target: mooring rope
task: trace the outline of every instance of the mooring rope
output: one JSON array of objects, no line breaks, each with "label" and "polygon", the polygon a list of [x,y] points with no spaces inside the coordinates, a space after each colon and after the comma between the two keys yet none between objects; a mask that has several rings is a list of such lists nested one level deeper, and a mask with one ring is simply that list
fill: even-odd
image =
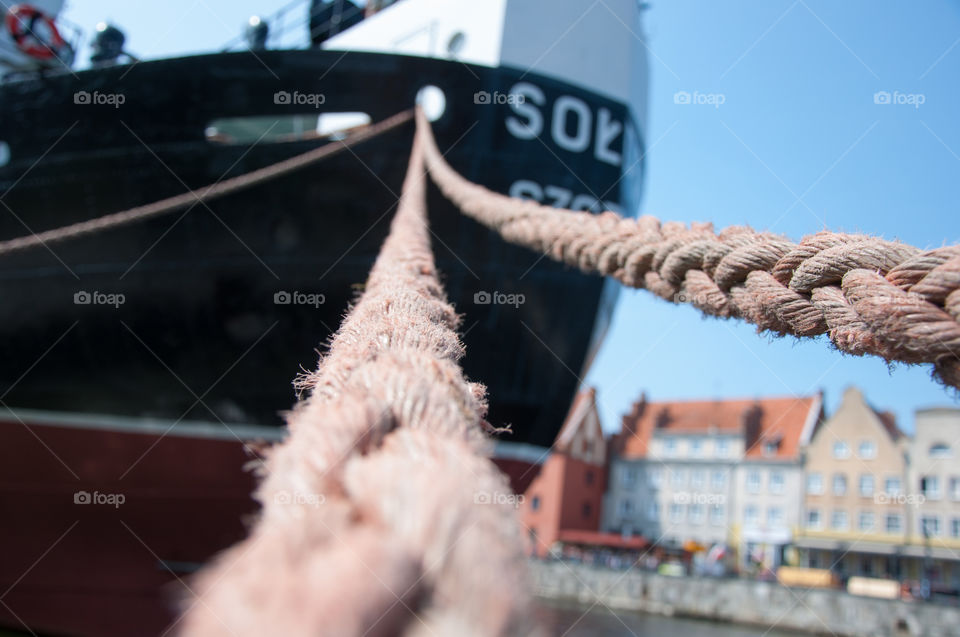
[{"label": "mooring rope", "polygon": [[259,169],[228,179],[158,201],[65,226],[0,242],[0,256],[40,245],[55,243],[87,234],[113,228],[169,213],[194,204],[205,203],[217,198],[240,191],[300,169],[395,128],[413,118],[413,110],[406,110],[362,129],[339,141],[334,141],[317,148]]},{"label": "mooring rope", "polygon": [[611,276],[631,287],[645,288],[668,301],[691,304],[710,316],[742,318],[776,334],[808,337],[826,333],[839,350],[855,355],[872,354],[890,361],[934,364],[934,373],[945,385],[960,386],[960,245],[927,250],[866,235],[818,232],[796,243],[782,236],[737,225],[715,233],[711,223],[663,223],[650,215],[631,220],[610,212],[595,214],[553,208],[496,193],[463,178],[449,166],[437,148],[427,119],[417,112],[418,131],[423,138],[425,163],[435,184],[462,212],[499,233],[504,238],[587,272]]},{"label": "mooring rope", "polygon": [[537,632],[529,607],[529,590],[518,522],[505,479],[485,456],[485,388],[466,382],[458,363],[464,349],[455,331],[459,321],[438,280],[426,225],[425,181],[420,142],[415,142],[398,210],[360,299],[347,315],[316,372],[304,379],[311,395],[288,416],[290,436],[268,454],[264,479],[256,494],[264,508],[249,537],[217,558],[197,579],[194,598],[181,622],[184,635],[525,635]]}]

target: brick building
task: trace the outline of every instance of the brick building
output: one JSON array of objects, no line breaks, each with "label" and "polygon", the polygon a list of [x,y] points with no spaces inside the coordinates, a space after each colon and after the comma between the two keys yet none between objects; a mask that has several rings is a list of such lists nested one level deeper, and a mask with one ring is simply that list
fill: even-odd
[{"label": "brick building", "polygon": [[526,489],[520,508],[522,522],[526,528],[529,554],[544,556],[563,545],[591,546],[623,549],[636,548],[645,543],[599,533],[602,503],[606,485],[606,470],[607,450],[596,406],[595,390],[590,389],[578,394],[552,448]]}]

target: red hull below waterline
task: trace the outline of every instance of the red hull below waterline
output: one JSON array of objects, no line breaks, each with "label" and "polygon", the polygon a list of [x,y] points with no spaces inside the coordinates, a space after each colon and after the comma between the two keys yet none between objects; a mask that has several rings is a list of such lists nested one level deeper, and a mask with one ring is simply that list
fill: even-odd
[{"label": "red hull below waterline", "polygon": [[68,416],[30,412],[0,414],[0,447],[6,452],[0,467],[0,546],[0,623],[7,628],[53,635],[114,637],[159,635],[174,621],[177,601],[188,596],[189,573],[221,550],[244,537],[249,520],[259,507],[250,496],[256,482],[249,463],[257,461],[252,449],[255,439],[278,438],[282,431],[263,428],[231,427],[236,436],[223,426],[127,421],[106,417]]}]

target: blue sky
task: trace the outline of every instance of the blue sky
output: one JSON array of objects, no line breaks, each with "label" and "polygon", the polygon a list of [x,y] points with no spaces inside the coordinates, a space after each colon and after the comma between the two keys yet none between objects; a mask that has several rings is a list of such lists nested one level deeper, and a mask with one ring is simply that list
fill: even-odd
[{"label": "blue sky", "polygon": [[[711,220],[718,228],[741,223],[782,233],[794,239],[824,229],[870,233],[927,248],[960,242],[960,118],[960,1],[930,0],[920,3],[853,0],[744,0],[723,4],[710,0],[653,1],[645,16],[646,43],[651,51],[647,173],[643,212],[668,220]],[[901,428],[912,430],[915,407],[957,404],[953,394],[930,380],[928,367],[888,366],[882,359],[846,357],[830,349],[828,340],[773,339],[740,322],[705,319],[689,306],[673,306],[643,291],[623,289],[609,338],[586,380],[598,386],[605,429],[617,428],[621,415],[643,390],[652,400],[806,394],[822,389],[832,411],[844,386],[857,384],[876,407],[896,411]],[[165,2],[69,1],[64,16],[90,33],[97,22],[108,18],[125,28],[130,51],[145,58],[214,50],[238,34],[250,14],[271,14],[284,1],[224,0],[170,0]],[[722,105],[674,103],[677,91],[722,96]],[[876,104],[873,96],[882,90],[911,104]]]}]

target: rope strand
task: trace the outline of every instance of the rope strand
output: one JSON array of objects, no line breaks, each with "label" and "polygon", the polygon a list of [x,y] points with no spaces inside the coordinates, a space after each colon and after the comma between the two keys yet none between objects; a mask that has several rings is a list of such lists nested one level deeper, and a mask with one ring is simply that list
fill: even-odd
[{"label": "rope strand", "polygon": [[863,235],[820,232],[795,243],[785,237],[744,227],[731,227],[716,233],[711,224],[662,223],[650,215],[628,220],[612,212],[597,214],[557,209],[495,193],[463,178],[448,165],[438,149],[426,118],[418,111],[416,124],[424,142],[424,157],[432,179],[447,198],[465,214],[499,233],[502,237],[587,272],[611,276],[631,287],[644,288],[671,302],[691,304],[710,316],[742,318],[774,334],[808,337],[826,333],[838,350],[855,355],[872,354],[890,361],[934,364],[934,375],[948,386],[960,386],[960,245],[924,251],[905,244]]},{"label": "rope strand", "polygon": [[183,635],[535,635],[520,530],[515,510],[495,495],[509,493],[505,479],[488,459],[484,426],[484,387],[466,382],[458,362],[464,351],[455,330],[459,321],[437,278],[426,225],[424,172],[418,140],[414,147],[396,216],[360,299],[344,320],[318,370],[306,380],[311,395],[288,416],[290,437],[269,453],[266,475],[256,494],[264,509],[250,537],[223,554],[198,577],[195,600],[183,619]]}]

